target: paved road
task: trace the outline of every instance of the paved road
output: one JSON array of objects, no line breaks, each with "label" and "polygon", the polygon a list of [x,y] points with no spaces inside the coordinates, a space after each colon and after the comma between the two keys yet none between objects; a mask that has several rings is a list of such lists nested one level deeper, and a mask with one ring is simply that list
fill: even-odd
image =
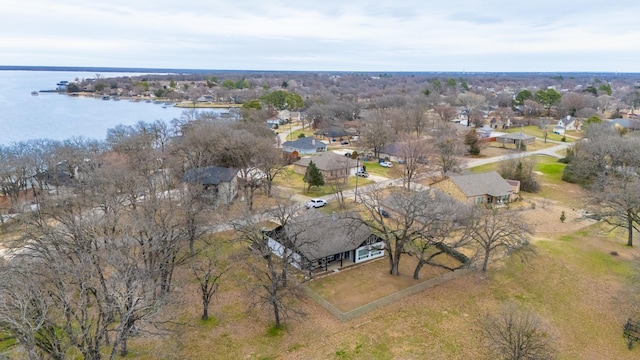
[{"label": "paved road", "polygon": [[572,146],[572,143],[562,142],[553,142],[557,145],[543,149],[533,151],[518,153],[514,153],[495,157],[478,159],[474,159],[467,162],[466,168],[469,168],[487,164],[510,159],[518,158],[523,156],[542,155],[549,156],[557,158],[563,158],[565,155],[561,155],[562,151]]}]

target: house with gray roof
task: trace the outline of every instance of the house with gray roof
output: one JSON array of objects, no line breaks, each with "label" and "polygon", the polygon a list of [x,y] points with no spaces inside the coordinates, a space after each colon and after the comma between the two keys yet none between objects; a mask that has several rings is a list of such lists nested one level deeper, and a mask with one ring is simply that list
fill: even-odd
[{"label": "house with gray roof", "polygon": [[350,157],[337,154],[330,151],[328,152],[323,152],[316,155],[303,158],[294,163],[294,172],[299,174],[304,175],[308,166],[312,160],[322,173],[325,180],[337,179],[346,177],[350,175],[355,175],[358,167],[358,161],[350,158]]},{"label": "house with gray roof", "polygon": [[311,208],[285,225],[263,233],[267,239],[270,247],[275,254],[282,257],[286,254],[289,258],[292,265],[299,269],[306,270],[311,274],[328,271],[329,266],[339,268],[363,262],[384,256],[384,243],[381,238],[373,234],[366,224],[360,220],[357,212],[327,214],[319,210]]},{"label": "house with gray roof", "polygon": [[612,119],[607,122],[610,124],[615,128],[619,128],[624,129],[628,131],[633,131],[640,130],[640,120],[636,119],[622,118],[618,118],[616,119]]},{"label": "house with gray roof", "polygon": [[287,141],[282,144],[282,148],[284,152],[290,154],[295,151],[300,155],[312,155],[321,152],[327,151],[327,145],[321,141],[316,139],[313,137],[304,137],[298,139],[294,141]]},{"label": "house with gray roof", "polygon": [[405,154],[406,150],[403,150],[404,144],[400,142],[393,142],[393,143],[385,145],[380,148],[379,154],[379,158],[383,159],[387,159],[394,162],[402,161]]},{"label": "house with gray roof", "polygon": [[508,203],[514,193],[514,187],[495,171],[490,172],[462,174],[447,174],[446,178],[432,185],[434,187],[462,202],[471,205],[479,205],[483,204],[492,205],[502,205]]},{"label": "house with gray roof", "polygon": [[558,121],[557,125],[554,127],[553,132],[559,135],[564,135],[566,131],[579,130],[580,126],[580,123],[577,118],[568,115]]},{"label": "house with gray roof", "polygon": [[535,142],[535,136],[520,132],[515,132],[513,133],[507,133],[496,137],[495,141],[504,145],[509,144],[513,144],[517,147],[519,143],[525,145],[530,144]]},{"label": "house with gray roof", "polygon": [[183,182],[191,189],[196,191],[200,191],[202,197],[213,205],[230,205],[237,196],[238,184],[238,169],[232,168],[211,166],[191,169],[185,172],[182,178]]}]

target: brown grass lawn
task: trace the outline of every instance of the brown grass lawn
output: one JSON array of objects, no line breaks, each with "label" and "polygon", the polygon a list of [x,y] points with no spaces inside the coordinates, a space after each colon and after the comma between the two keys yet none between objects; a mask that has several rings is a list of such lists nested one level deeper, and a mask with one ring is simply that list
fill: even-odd
[{"label": "brown grass lawn", "polygon": [[[131,345],[131,358],[144,359],[464,359],[494,359],[483,342],[477,320],[487,314],[495,314],[508,302],[537,313],[557,349],[559,359],[640,359],[640,345],[629,351],[622,337],[622,326],[628,317],[640,318],[639,249],[624,246],[624,234],[607,232],[608,228],[588,221],[578,221],[579,210],[566,202],[567,197],[552,200],[535,195],[525,197],[522,213],[534,231],[533,246],[537,253],[523,262],[515,258],[492,262],[488,273],[474,272],[402,299],[350,321],[341,322],[308,298],[297,305],[307,316],[288,319],[285,332],[269,332],[272,322],[270,308],[251,306],[246,290],[247,275],[241,266],[235,265],[221,286],[219,294],[210,309],[214,320],[204,323],[199,319],[200,309],[197,290],[187,271],[177,273],[176,297],[182,302],[165,310],[176,323],[173,332],[164,335],[148,334],[135,338]],[[311,282],[310,286],[343,310],[348,310],[414,283],[412,262],[406,256],[402,262],[401,277],[393,278],[388,275],[388,262],[386,258]],[[559,185],[557,192],[571,192],[574,199],[583,196],[580,188],[549,180],[542,186]],[[431,269],[424,268],[421,280],[428,279]],[[564,209],[568,219],[561,223],[558,216]]]},{"label": "brown grass lawn", "polygon": [[[579,209],[568,200],[584,196],[580,188],[543,177],[543,187],[557,186],[551,194],[569,193],[573,195],[554,198],[527,195],[522,202],[521,213],[533,230],[532,245],[536,253],[525,260],[515,258],[492,261],[488,273],[473,272],[407,297],[348,321],[340,321],[314,302],[304,296],[295,307],[307,315],[287,318],[285,331],[272,331],[272,312],[269,307],[253,306],[248,293],[249,277],[240,260],[233,257],[244,245],[223,243],[221,235],[215,235],[219,242],[215,247],[234,265],[224,278],[214,302],[210,306],[211,321],[200,321],[201,308],[197,285],[188,269],[180,267],[175,275],[174,302],[163,309],[157,323],[160,327],[149,327],[130,341],[130,359],[459,359],[495,359],[487,350],[477,320],[488,314],[495,314],[507,304],[513,303],[538,315],[557,350],[559,359],[640,359],[640,344],[629,351],[622,336],[622,326],[628,317],[640,318],[640,249],[626,246],[625,233],[611,232],[603,224],[579,220]],[[413,268],[409,257],[403,257],[400,277],[389,277],[387,258],[310,282],[310,286],[344,311],[416,283],[412,278]],[[424,267],[422,281],[435,274],[437,270]],[[567,218],[563,224],[559,219],[561,211],[565,211]]]},{"label": "brown grass lawn", "polygon": [[[628,351],[622,336],[622,325],[628,316],[640,316],[640,294],[637,277],[640,254],[636,248],[625,247],[622,242],[601,232],[596,224],[578,231],[536,238],[537,255],[525,262],[508,260],[494,263],[487,274],[475,272],[405,298],[350,321],[340,322],[313,301],[305,300],[298,305],[307,316],[288,320],[286,330],[280,334],[269,332],[270,313],[268,308],[251,308],[244,287],[246,275],[239,267],[229,274],[210,310],[215,319],[206,323],[199,320],[198,297],[193,283],[182,273],[176,294],[183,302],[179,305],[166,310],[181,324],[165,336],[151,335],[138,336],[133,342],[131,358],[148,359],[445,359],[493,359],[482,342],[477,320],[486,314],[497,312],[505,303],[513,303],[533,311],[541,317],[562,359],[637,359],[640,355],[640,346]],[[384,277],[366,272],[361,281],[380,283]],[[331,290],[336,293],[357,294],[363,287]],[[343,286],[335,282],[325,282],[326,288]],[[340,275],[356,275],[354,268]],[[371,295],[362,293],[362,300]],[[385,265],[385,259],[377,262]],[[400,281],[412,282],[407,278]]]},{"label": "brown grass lawn", "polygon": [[[446,269],[426,266],[421,269],[420,280],[413,280],[413,274],[417,261],[408,255],[401,258],[400,267],[401,276],[393,276],[389,274],[389,261],[387,257],[377,259],[373,261],[309,282],[307,286],[342,311],[346,312],[411,286],[433,278],[448,272]],[[448,262],[453,266],[454,259]]]}]

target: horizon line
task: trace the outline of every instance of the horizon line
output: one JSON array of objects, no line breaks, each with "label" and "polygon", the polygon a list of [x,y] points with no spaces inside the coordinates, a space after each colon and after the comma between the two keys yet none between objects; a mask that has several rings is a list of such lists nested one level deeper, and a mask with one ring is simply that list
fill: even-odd
[{"label": "horizon line", "polygon": [[234,72],[239,73],[243,72],[256,73],[345,73],[368,74],[477,74],[640,74],[639,72],[596,71],[467,71],[463,70],[457,71],[419,70],[411,71],[407,70],[397,71],[373,70],[364,71],[346,70],[256,70],[248,69],[244,70],[232,69],[208,69],[186,68],[122,67],[94,66],[44,66],[22,65],[0,65],[0,71],[16,70],[19,71],[91,71],[114,72],[129,72],[174,73],[201,74],[208,73],[225,72],[229,73]]}]

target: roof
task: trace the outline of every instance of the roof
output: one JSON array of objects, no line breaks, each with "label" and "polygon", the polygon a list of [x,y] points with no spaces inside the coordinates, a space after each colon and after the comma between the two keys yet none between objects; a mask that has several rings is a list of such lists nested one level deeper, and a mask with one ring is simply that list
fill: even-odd
[{"label": "roof", "polygon": [[402,148],[404,146],[403,143],[397,142],[395,142],[381,147],[380,152],[381,153],[394,156],[399,156],[403,155]]},{"label": "roof", "polygon": [[219,185],[220,183],[231,182],[236,177],[238,170],[234,168],[219,167],[215,166],[197,168],[188,170],[183,176],[182,180],[186,182],[197,183],[204,185]]},{"label": "roof", "polygon": [[508,139],[515,140],[526,140],[535,139],[535,136],[530,135],[520,132],[516,132],[512,133],[507,133],[498,137]]},{"label": "roof", "polygon": [[287,141],[282,144],[283,147],[289,147],[293,148],[311,150],[315,150],[319,148],[327,149],[327,145],[320,141],[312,137],[304,137],[298,139],[294,141]]},{"label": "roof", "polygon": [[337,126],[333,126],[324,129],[320,129],[313,133],[316,135],[322,135],[328,137],[339,137],[348,136],[350,135],[347,131],[342,128],[336,127]]},{"label": "roof", "polygon": [[559,122],[563,124],[565,127],[569,125],[570,124],[575,121],[575,118],[574,118],[569,115],[566,115],[568,116],[562,118]]},{"label": "roof", "polygon": [[372,234],[371,230],[359,219],[359,215],[355,212],[326,214],[319,210],[311,208],[288,223],[283,230],[276,230],[266,233],[271,237],[275,236],[280,238],[284,236],[294,242],[299,253],[311,261],[339,253],[356,249],[366,241]]},{"label": "roof", "polygon": [[324,152],[315,155],[311,157],[306,157],[301,159],[294,164],[307,167],[312,160],[318,169],[326,171],[338,169],[344,169],[348,167],[353,168],[357,166],[356,161],[348,161],[350,160],[347,156],[342,156],[332,152]]},{"label": "roof", "polygon": [[459,189],[468,197],[484,195],[501,196],[511,194],[512,189],[509,183],[496,172],[491,172],[460,175],[451,175],[450,178]]},{"label": "roof", "polygon": [[609,123],[613,125],[618,125],[624,128],[635,130],[640,129],[640,121],[636,119],[620,118],[616,119],[612,119]]}]

